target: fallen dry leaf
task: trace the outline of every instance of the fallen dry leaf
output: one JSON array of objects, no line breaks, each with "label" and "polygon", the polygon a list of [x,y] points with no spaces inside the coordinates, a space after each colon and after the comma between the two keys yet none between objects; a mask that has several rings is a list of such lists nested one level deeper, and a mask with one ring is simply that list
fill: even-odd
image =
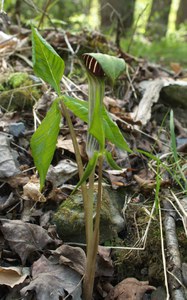
[{"label": "fallen dry leaf", "polygon": [[26,223],[20,220],[1,220],[1,230],[4,236],[5,240],[7,240],[12,250],[14,250],[19,256],[21,260],[23,265],[25,264],[26,260],[30,254],[36,251],[40,251],[48,244],[53,242],[53,241],[49,236],[46,230],[39,226],[34,224]]},{"label": "fallen dry leaf", "polygon": [[81,276],[75,271],[68,267],[63,265],[59,265],[58,263],[50,261],[46,257],[42,255],[40,259],[33,263],[32,274],[33,279],[28,286],[24,287],[21,291],[21,295],[25,296],[27,292],[32,291],[36,291],[36,299],[41,300],[59,300],[60,296],[64,298],[67,294],[71,295],[72,299],[77,300],[81,300],[82,289],[80,284],[81,280]]},{"label": "fallen dry leaf", "polygon": [[7,178],[15,175],[19,173],[21,173],[20,172],[16,165],[16,160],[14,157],[10,147],[10,142],[11,140],[6,134],[0,133],[0,154],[1,152],[0,161],[0,178]]},{"label": "fallen dry leaf", "polygon": [[85,272],[86,258],[85,252],[79,247],[74,247],[67,245],[63,245],[59,247],[54,251],[52,253],[59,256],[59,260],[60,264],[63,264],[68,266],[78,272],[79,274],[84,275]]},{"label": "fallen dry leaf", "polygon": [[26,200],[32,200],[38,202],[45,202],[46,200],[45,196],[41,193],[40,188],[40,183],[38,178],[35,177],[37,176],[32,176],[30,180],[27,184],[23,186],[23,198]]},{"label": "fallen dry leaf", "polygon": [[111,250],[112,249],[101,246],[99,246],[98,249],[97,262],[96,275],[94,276],[99,277],[104,276],[109,277],[113,276],[114,270],[113,262],[111,258]]},{"label": "fallen dry leaf", "polygon": [[139,281],[135,278],[128,278],[126,279],[125,279],[118,284],[112,289],[111,290],[105,299],[106,300],[125,300],[123,299],[130,300],[142,300],[143,296],[147,290],[155,290],[155,287],[149,285],[148,281]]},{"label": "fallen dry leaf", "polygon": [[54,168],[52,165],[50,166],[47,174],[46,179],[52,183],[53,187],[57,187],[62,185],[68,180],[72,178],[78,171],[77,164],[69,159],[65,159],[60,161],[59,161],[57,165]]},{"label": "fallen dry leaf", "polygon": [[26,277],[30,275],[30,273],[29,268],[15,267],[0,267],[0,285],[6,285],[11,287],[12,288],[16,285],[17,285],[23,282],[26,278]]},{"label": "fallen dry leaf", "polygon": [[2,211],[9,207],[10,206],[16,203],[17,201],[17,200],[14,194],[12,192],[8,195],[1,196],[0,194],[0,211]]}]

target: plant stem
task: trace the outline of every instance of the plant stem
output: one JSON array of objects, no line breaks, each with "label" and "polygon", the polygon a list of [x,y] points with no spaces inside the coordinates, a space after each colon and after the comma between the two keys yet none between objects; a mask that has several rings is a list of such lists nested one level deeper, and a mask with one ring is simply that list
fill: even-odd
[{"label": "plant stem", "polygon": [[[75,153],[75,155],[78,167],[79,177],[82,178],[84,171],[81,157],[74,129],[70,116],[66,107],[62,100],[61,103],[61,110],[67,122],[72,140]],[[82,193],[84,206],[85,216],[85,222],[86,240],[86,244],[89,240],[90,224],[89,215],[89,201],[87,189],[85,182],[81,186]]]},{"label": "plant stem", "polygon": [[84,285],[84,300],[91,300],[92,298],[94,283],[95,274],[96,268],[96,259],[98,250],[99,240],[100,215],[102,200],[102,175],[103,159],[103,155],[101,155],[98,160],[99,165],[98,176],[98,192],[97,197],[96,214],[95,225],[94,227],[93,238],[90,244],[91,247],[88,248],[87,261],[85,276]]}]

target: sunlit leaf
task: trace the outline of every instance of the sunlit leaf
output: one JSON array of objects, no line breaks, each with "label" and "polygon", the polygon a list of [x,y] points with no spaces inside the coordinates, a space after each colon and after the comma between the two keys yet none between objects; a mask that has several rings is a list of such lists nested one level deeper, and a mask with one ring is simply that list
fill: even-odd
[{"label": "sunlit leaf", "polygon": [[60,99],[56,99],[53,103],[45,118],[44,118],[42,122],[36,131],[33,135],[31,139],[31,146],[32,154],[34,161],[36,167],[39,173],[40,177],[40,188],[42,189],[44,185],[47,172],[55,151],[57,139],[59,131],[59,126],[61,118],[61,114],[58,106],[59,100]]},{"label": "sunlit leaf", "polygon": [[51,85],[59,95],[60,93],[60,81],[63,75],[64,71],[64,62],[61,58],[52,47],[52,46],[47,43],[46,41],[33,26],[32,29],[32,56],[33,66],[35,74]]}]

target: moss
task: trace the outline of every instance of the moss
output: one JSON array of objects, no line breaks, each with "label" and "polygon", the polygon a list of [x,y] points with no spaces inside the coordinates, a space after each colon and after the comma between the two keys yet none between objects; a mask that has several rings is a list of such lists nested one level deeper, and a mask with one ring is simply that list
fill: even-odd
[{"label": "moss", "polygon": [[0,85],[0,91],[4,91],[5,88],[4,87],[1,83]]},{"label": "moss", "polygon": [[17,88],[21,86],[25,86],[28,85],[28,80],[30,85],[31,84],[31,80],[29,79],[29,75],[26,73],[20,72],[16,72],[18,73],[14,73],[9,76],[8,80],[8,84],[13,88]]},{"label": "moss", "polygon": [[27,109],[27,110],[32,109],[33,106],[35,102],[36,101],[40,98],[41,94],[41,93],[38,87],[34,86],[33,87],[33,82],[32,80],[27,73],[23,73],[19,72],[17,73],[13,73],[10,75],[0,76],[0,88],[1,92],[0,97],[1,106],[5,108],[6,110],[11,111]]}]

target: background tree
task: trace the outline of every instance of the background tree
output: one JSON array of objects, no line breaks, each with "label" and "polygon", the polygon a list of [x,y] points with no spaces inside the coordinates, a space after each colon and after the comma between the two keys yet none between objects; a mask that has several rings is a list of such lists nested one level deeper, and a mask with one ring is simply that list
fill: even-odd
[{"label": "background tree", "polygon": [[101,28],[103,29],[107,29],[111,28],[117,30],[118,34],[120,33],[120,35],[124,36],[126,35],[128,30],[132,27],[134,17],[135,1],[136,0],[100,0],[101,23]]},{"label": "background tree", "polygon": [[167,32],[168,22],[171,4],[172,2],[172,0],[153,0],[152,2],[151,11],[148,19],[147,26],[147,30],[146,30],[149,36],[154,39],[158,38],[163,37],[165,36]]},{"label": "background tree", "polygon": [[179,29],[180,24],[181,24],[187,21],[187,0],[180,0],[179,6],[177,12],[176,24],[176,28]]}]

